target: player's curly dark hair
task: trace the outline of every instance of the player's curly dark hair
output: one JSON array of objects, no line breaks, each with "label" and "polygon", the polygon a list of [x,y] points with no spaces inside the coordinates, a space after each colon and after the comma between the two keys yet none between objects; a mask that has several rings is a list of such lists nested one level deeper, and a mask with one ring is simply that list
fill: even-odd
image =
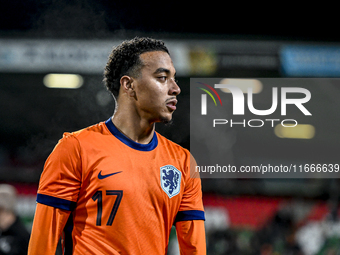
[{"label": "player's curly dark hair", "polygon": [[122,76],[126,75],[133,76],[137,76],[139,71],[143,64],[139,57],[143,53],[153,51],[163,51],[169,54],[169,52],[163,41],[145,37],[141,38],[137,37],[133,39],[125,41],[116,47],[114,47],[109,57],[104,73],[104,77],[103,81],[106,87],[113,95],[113,96],[118,97],[120,86],[120,80]]}]

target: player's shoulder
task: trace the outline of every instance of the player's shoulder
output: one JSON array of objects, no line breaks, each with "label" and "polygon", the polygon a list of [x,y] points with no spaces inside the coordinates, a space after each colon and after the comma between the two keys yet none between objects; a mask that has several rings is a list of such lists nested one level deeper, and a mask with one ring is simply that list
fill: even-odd
[{"label": "player's shoulder", "polygon": [[79,130],[71,132],[65,132],[62,136],[66,138],[70,137],[74,137],[78,139],[85,139],[90,136],[100,135],[101,134],[105,133],[106,129],[105,128],[105,124],[104,122],[100,122],[95,124]]},{"label": "player's shoulder", "polygon": [[95,140],[99,137],[104,136],[107,131],[106,127],[105,126],[105,122],[100,122],[98,123],[79,130],[71,132],[65,132],[60,142],[70,142],[72,141],[79,144],[86,142],[90,142]]},{"label": "player's shoulder", "polygon": [[189,150],[176,143],[160,134],[161,133],[156,132],[158,140],[159,140],[159,146],[164,147],[168,149],[176,151],[178,153],[186,155],[184,156],[189,156],[190,154]]}]

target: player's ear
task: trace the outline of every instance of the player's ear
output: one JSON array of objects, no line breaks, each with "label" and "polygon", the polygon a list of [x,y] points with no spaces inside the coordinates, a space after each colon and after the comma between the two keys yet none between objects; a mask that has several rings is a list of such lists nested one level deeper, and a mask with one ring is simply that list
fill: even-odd
[{"label": "player's ear", "polygon": [[131,97],[135,97],[134,83],[134,79],[130,76],[125,75],[121,77],[120,81],[121,87],[124,93]]}]

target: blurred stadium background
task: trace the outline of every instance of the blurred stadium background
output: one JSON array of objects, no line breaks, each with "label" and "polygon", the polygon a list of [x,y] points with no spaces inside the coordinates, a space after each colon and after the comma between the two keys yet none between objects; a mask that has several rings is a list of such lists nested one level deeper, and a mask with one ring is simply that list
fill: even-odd
[{"label": "blurred stadium background", "polygon": [[[300,24],[294,17],[302,15],[296,10],[281,16],[275,12],[246,14],[239,12],[237,17],[224,10],[212,5],[199,10],[191,5],[184,8],[171,3],[164,6],[156,6],[143,2],[133,4],[102,0],[98,1],[90,0],[59,0],[1,1],[0,24],[0,182],[13,184],[19,192],[18,212],[29,230],[34,215],[36,190],[44,162],[63,132],[76,130],[106,119],[113,114],[113,100],[103,87],[102,74],[110,49],[123,40],[138,36],[148,36],[165,40],[170,50],[182,90],[173,126],[157,126],[158,131],[183,146],[189,149],[189,77],[253,78],[258,77],[340,77],[340,35],[330,28],[326,30],[319,19],[306,19]],[[289,179],[283,180],[263,179],[233,180],[221,179],[202,179],[205,205],[208,253],[213,255],[226,254],[340,254],[339,195],[339,181],[335,179]],[[261,154],[290,163],[294,155],[289,155],[288,150],[292,147],[300,148],[304,155],[314,155],[312,149],[318,147],[323,153],[323,159],[339,163],[339,139],[337,125],[329,130],[325,130],[313,140],[290,139],[277,155],[269,153],[280,138],[273,136],[261,138],[260,143],[247,129],[239,130],[232,150],[235,155],[248,138],[247,144],[260,144],[256,155],[248,155],[261,160]],[[317,104],[338,106],[340,90],[339,85],[326,86]],[[172,233],[169,254],[178,254],[174,233]],[[59,80],[73,88],[54,88]],[[333,111],[327,117],[337,120],[337,110]],[[50,74],[73,74],[73,76],[56,76]],[[274,22],[285,19],[284,26]],[[287,58],[291,53],[296,57],[292,60]],[[257,16],[263,16],[260,22]]]}]

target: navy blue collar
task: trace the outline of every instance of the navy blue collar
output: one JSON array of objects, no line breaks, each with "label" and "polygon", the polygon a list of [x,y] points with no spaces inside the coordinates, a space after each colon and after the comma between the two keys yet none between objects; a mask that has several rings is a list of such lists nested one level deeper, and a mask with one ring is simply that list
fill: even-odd
[{"label": "navy blue collar", "polygon": [[157,136],[155,131],[153,137],[149,144],[142,144],[135,142],[123,134],[116,128],[111,119],[110,117],[105,123],[110,132],[118,139],[125,144],[131,148],[136,150],[143,151],[150,151],[156,148],[158,144],[158,141]]}]

